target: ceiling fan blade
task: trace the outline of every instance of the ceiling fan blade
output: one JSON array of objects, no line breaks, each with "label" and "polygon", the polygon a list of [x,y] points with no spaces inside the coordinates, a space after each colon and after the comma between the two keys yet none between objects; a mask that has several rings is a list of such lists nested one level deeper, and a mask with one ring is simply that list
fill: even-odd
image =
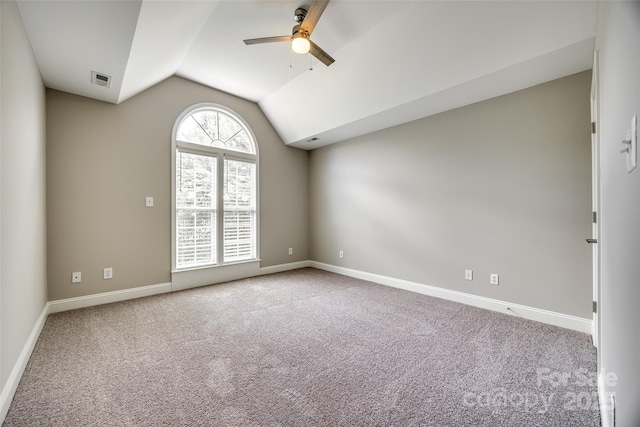
[{"label": "ceiling fan blade", "polygon": [[327,53],[317,45],[313,41],[309,40],[310,44],[310,49],[309,53],[316,57],[316,58],[322,62],[327,66],[330,66],[335,60]]},{"label": "ceiling fan blade", "polygon": [[272,37],[266,37],[262,38],[248,39],[244,40],[244,43],[247,45],[259,44],[277,42],[290,42],[292,37],[290,36],[276,36]]},{"label": "ceiling fan blade", "polygon": [[313,1],[300,27],[301,31],[311,35],[317,23],[328,4],[330,0],[313,0]]}]

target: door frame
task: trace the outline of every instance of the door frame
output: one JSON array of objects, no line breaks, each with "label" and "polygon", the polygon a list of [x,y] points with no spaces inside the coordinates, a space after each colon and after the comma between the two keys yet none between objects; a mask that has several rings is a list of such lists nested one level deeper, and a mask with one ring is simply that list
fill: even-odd
[{"label": "door frame", "polygon": [[[592,210],[594,217],[592,223],[592,234],[591,238],[597,240],[592,245],[592,276],[593,298],[595,309],[593,310],[592,329],[592,335],[593,343],[596,348],[600,349],[601,345],[601,332],[600,317],[601,307],[600,301],[601,291],[600,262],[601,258],[600,253],[600,225],[601,221],[600,214],[600,142],[599,137],[600,133],[599,116],[600,103],[599,88],[599,51],[594,51],[590,100],[590,105],[592,128],[591,136],[592,166]],[[600,350],[597,353],[597,362],[598,372],[600,369]]]}]

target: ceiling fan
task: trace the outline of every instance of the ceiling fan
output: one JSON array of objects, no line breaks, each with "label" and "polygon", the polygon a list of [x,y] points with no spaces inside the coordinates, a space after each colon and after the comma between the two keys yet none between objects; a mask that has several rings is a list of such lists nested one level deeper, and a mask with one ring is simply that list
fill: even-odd
[{"label": "ceiling fan", "polygon": [[248,45],[278,42],[291,42],[293,52],[301,54],[310,53],[326,65],[330,66],[335,60],[312,41],[310,39],[311,34],[330,0],[313,0],[308,10],[301,7],[295,10],[294,18],[297,23],[293,28],[291,36],[279,36],[249,39],[244,40],[244,44]]}]

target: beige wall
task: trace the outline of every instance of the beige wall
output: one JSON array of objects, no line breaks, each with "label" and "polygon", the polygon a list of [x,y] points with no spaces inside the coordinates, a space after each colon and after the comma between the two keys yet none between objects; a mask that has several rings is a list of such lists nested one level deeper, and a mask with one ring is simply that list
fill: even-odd
[{"label": "beige wall", "polygon": [[[590,154],[589,113],[590,71],[569,77],[312,151],[310,166],[311,258],[317,261],[586,318],[591,317],[591,251],[584,239],[590,235]],[[500,286],[489,285],[490,273],[500,274]],[[474,281],[464,281],[464,269],[474,270]],[[339,249],[344,251],[344,259],[338,257]]]},{"label": "beige wall", "polygon": [[2,0],[0,4],[1,12],[1,101],[0,128],[1,154],[0,201],[1,205],[0,292],[1,297],[0,366],[0,383],[3,389],[29,336],[45,306],[47,300],[46,285],[46,227],[45,160],[45,93],[43,84],[15,2]]},{"label": "beige wall", "polygon": [[600,56],[600,107],[601,221],[600,247],[601,251],[601,295],[599,304],[601,323],[601,373],[616,373],[618,382],[606,384],[606,391],[616,395],[616,426],[640,426],[640,367],[637,360],[640,349],[640,334],[637,329],[640,324],[640,311],[637,306],[640,301],[640,167],[627,174],[625,160],[620,151],[624,148],[622,143],[633,115],[640,116],[640,21],[640,2],[598,2],[598,23],[596,47]]},{"label": "beige wall", "polygon": [[[308,152],[284,146],[256,104],[178,77],[172,77],[119,105],[105,103],[53,90],[47,90],[47,160],[49,299],[53,300],[162,283],[171,282],[170,165],[172,127],[177,117],[187,108],[197,103],[212,102],[227,106],[242,116],[246,120],[256,136],[260,155],[260,248],[263,267],[308,259]],[[72,271],[82,271],[82,284],[71,284]],[[102,280],[104,267],[113,267],[113,280]],[[155,208],[145,208],[145,196],[154,196]],[[288,256],[288,247],[294,247],[294,256]]]}]

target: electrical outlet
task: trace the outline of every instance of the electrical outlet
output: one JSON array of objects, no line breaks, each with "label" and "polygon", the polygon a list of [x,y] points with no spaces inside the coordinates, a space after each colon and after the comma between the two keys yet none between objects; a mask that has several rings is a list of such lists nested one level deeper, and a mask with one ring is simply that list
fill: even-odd
[{"label": "electrical outlet", "polygon": [[113,272],[112,268],[104,268],[103,275],[103,277],[105,280],[114,278],[113,277]]},{"label": "electrical outlet", "polygon": [[344,254],[343,250],[340,250],[339,253],[339,258],[344,258]]},{"label": "electrical outlet", "polygon": [[490,277],[490,283],[493,285],[499,285],[499,275],[497,274],[491,274]]},{"label": "electrical outlet", "polygon": [[80,283],[81,281],[81,272],[73,272],[72,275],[72,283]]},{"label": "electrical outlet", "polygon": [[465,280],[473,281],[473,271],[471,270],[465,270]]},{"label": "electrical outlet", "polygon": [[293,248],[289,248],[288,250],[288,254],[291,255],[293,255]]}]

